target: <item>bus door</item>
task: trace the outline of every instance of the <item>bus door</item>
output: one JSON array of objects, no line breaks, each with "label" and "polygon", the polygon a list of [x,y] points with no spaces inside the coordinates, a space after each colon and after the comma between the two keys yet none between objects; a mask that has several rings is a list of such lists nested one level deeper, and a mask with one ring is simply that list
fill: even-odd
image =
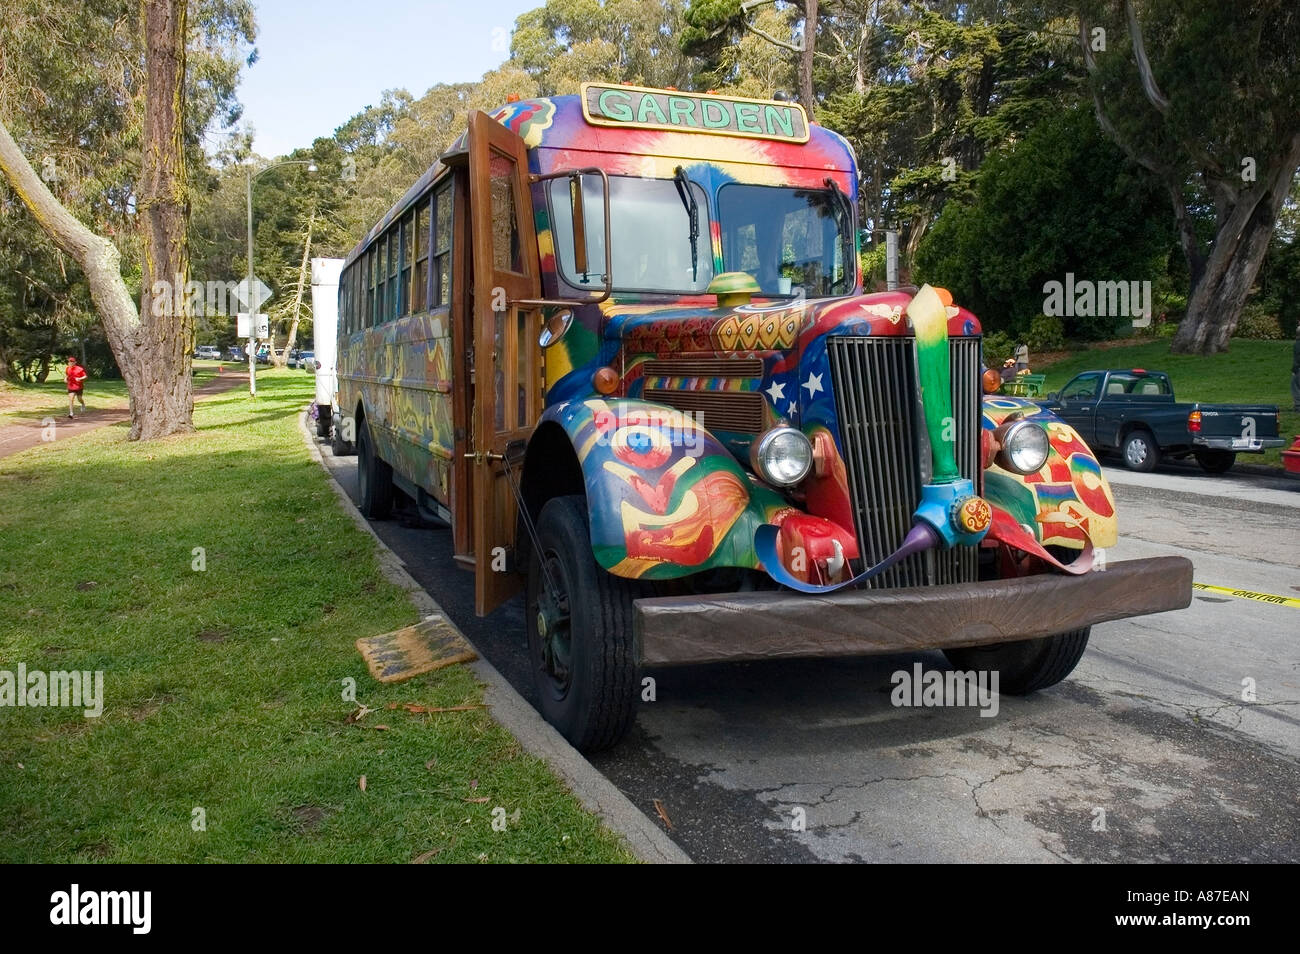
[{"label": "bus door", "polygon": [[522,139],[484,113],[475,110],[469,118],[469,175],[475,381],[469,450],[473,488],[472,524],[476,574],[476,613],[485,615],[519,589],[521,577],[513,571],[517,510],[514,489],[522,475],[523,450],[541,410],[540,308],[523,302],[540,298],[540,279],[525,147]]}]

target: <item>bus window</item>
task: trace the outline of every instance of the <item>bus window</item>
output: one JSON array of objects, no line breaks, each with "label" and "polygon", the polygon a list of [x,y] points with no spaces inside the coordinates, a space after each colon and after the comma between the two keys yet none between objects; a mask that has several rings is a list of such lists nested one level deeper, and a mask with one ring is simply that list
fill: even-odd
[{"label": "bus window", "polygon": [[451,285],[450,273],[451,261],[452,206],[451,186],[449,182],[437,192],[435,201],[434,238],[433,250],[434,258],[434,301],[436,306],[450,305]]},{"label": "bus window", "polygon": [[517,213],[514,190],[514,159],[493,151],[489,159],[490,197],[492,216],[492,240],[494,268],[524,275],[524,266],[517,221]]},{"label": "bus window", "polygon": [[375,282],[377,307],[374,324],[378,325],[386,321],[388,252],[388,236],[385,234],[380,236],[378,247],[377,259],[375,263]]},{"label": "bus window", "polygon": [[426,292],[428,277],[429,204],[427,200],[422,200],[415,210],[414,225],[411,241],[415,261],[411,286],[411,312],[420,313],[426,310],[428,305]]},{"label": "bus window", "polygon": [[411,295],[411,278],[414,259],[415,236],[414,235],[414,214],[409,212],[402,221],[401,232],[402,236],[399,291],[400,305],[396,314],[403,316],[412,314]]},{"label": "bus window", "polygon": [[365,260],[366,305],[362,319],[359,327],[371,327],[375,324],[376,304],[376,293],[374,271],[375,258],[376,252],[373,246],[366,251]]},{"label": "bus window", "polygon": [[387,245],[388,265],[384,321],[389,321],[400,314],[400,298],[398,280],[398,273],[400,262],[400,229],[395,225],[389,229]]},{"label": "bus window", "polygon": [[[609,176],[611,234],[619,237],[612,246],[612,284],[618,290],[696,294],[704,292],[713,276],[708,197],[696,183],[691,185],[696,200],[698,233],[692,262],[690,216],[673,180]],[[559,269],[568,284],[581,288],[604,283],[603,269],[605,260],[603,191],[597,176],[582,176],[588,268],[592,270],[585,275],[577,273],[574,258],[570,179],[562,178],[551,180],[548,191]]]}]

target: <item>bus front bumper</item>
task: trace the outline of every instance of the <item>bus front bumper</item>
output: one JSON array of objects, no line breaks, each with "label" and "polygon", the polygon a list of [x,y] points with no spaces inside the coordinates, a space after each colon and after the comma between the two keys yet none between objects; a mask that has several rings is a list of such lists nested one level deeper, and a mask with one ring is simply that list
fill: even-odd
[{"label": "bus front bumper", "polygon": [[919,651],[1007,642],[1057,634],[1102,622],[1187,608],[1192,599],[1192,563],[1179,556],[1111,563],[1107,569],[1075,576],[1050,574],[1015,579],[919,588],[846,590],[815,597],[786,590],[640,599],[634,603],[642,666],[662,666],[765,659],[852,656]]}]

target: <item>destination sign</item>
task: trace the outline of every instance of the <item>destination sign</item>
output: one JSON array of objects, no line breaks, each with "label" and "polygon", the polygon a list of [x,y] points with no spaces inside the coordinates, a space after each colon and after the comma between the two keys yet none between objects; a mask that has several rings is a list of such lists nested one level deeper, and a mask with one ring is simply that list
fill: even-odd
[{"label": "destination sign", "polygon": [[584,114],[588,122],[595,125],[699,132],[802,143],[809,140],[808,120],[802,107],[794,103],[770,101],[617,85],[583,84],[582,99]]}]

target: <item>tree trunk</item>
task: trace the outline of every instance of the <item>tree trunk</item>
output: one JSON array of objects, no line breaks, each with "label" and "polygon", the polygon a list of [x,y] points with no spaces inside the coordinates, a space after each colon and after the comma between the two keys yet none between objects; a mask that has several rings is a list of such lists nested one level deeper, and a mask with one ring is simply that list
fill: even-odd
[{"label": "tree trunk", "polygon": [[800,100],[806,111],[810,121],[814,118],[815,108],[813,85],[813,70],[818,14],[818,0],[803,0],[805,16],[803,49],[800,56],[799,77],[800,90],[799,94]]},{"label": "tree trunk", "polygon": [[1266,254],[1278,215],[1300,161],[1300,135],[1296,135],[1282,155],[1278,156],[1252,188],[1243,190],[1213,239],[1209,256],[1199,263],[1193,263],[1189,256],[1189,265],[1201,264],[1200,277],[1192,287],[1187,313],[1180,324],[1171,346],[1172,353],[1211,354],[1226,350]]},{"label": "tree trunk", "polygon": [[278,362],[283,367],[290,351],[294,348],[300,320],[301,309],[305,285],[309,274],[310,258],[314,226],[315,210],[314,207],[309,216],[304,246],[296,288],[290,326],[283,359]]},{"label": "tree trunk", "polygon": [[142,180],[138,208],[143,220],[142,255],[141,348],[136,357],[141,387],[139,394],[132,392],[131,407],[144,400],[151,412],[137,421],[133,412],[132,437],[146,440],[192,429],[193,401],[191,359],[194,340],[194,322],[186,287],[189,279],[187,232],[189,209],[186,193],[185,158],[183,137],[186,17],[186,0],[143,0],[146,61],[146,81]]}]

